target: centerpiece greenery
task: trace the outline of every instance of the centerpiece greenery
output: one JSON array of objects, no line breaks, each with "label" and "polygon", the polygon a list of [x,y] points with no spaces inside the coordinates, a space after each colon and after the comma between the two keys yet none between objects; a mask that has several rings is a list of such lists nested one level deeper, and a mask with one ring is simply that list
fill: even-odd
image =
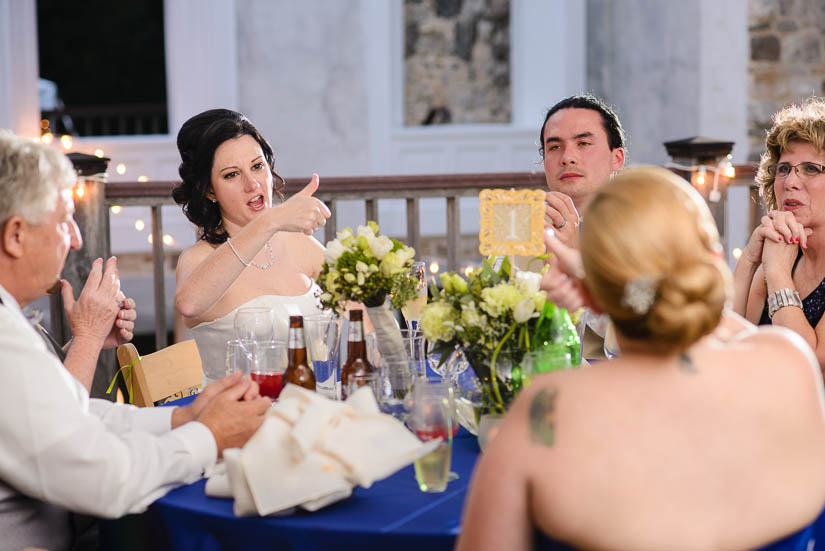
[{"label": "centerpiece greenery", "polygon": [[442,289],[433,289],[433,299],[423,309],[419,325],[434,352],[440,353],[442,363],[457,349],[461,349],[482,384],[482,413],[504,413],[520,389],[522,383],[520,370],[518,366],[526,352],[547,346],[560,345],[569,348],[577,365],[579,350],[578,336],[567,312],[546,299],[540,288],[541,274],[522,271],[513,273],[509,260],[505,258],[498,270],[493,269],[489,260],[485,260],[480,268],[471,272],[466,280],[454,272],[441,274]]}]

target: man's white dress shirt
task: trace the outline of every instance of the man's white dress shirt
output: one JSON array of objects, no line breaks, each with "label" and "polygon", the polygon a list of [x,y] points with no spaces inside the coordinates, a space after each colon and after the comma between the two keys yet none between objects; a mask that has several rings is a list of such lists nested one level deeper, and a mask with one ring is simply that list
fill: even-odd
[{"label": "man's white dress shirt", "polygon": [[0,423],[0,550],[19,550],[25,547],[64,549],[70,544],[69,511],[110,518],[143,511],[155,500],[176,486],[196,481],[216,460],[217,450],[214,438],[206,426],[195,421],[170,431],[173,408],[140,408],[89,398],[87,391],[47,349],[43,341],[23,315],[16,300],[0,285]]}]

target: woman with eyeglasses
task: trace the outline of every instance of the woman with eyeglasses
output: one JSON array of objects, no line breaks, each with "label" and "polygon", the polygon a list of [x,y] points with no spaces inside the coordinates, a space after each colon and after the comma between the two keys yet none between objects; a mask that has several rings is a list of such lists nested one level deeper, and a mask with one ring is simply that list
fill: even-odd
[{"label": "woman with eyeglasses", "polygon": [[825,98],[811,98],[802,104],[786,107],[773,116],[774,123],[766,138],[766,150],[762,157],[756,179],[768,213],[753,233],[734,270],[735,299],[734,310],[754,323],[780,325],[798,332],[813,349],[821,365],[825,365],[825,324],[822,320],[825,309]]}]

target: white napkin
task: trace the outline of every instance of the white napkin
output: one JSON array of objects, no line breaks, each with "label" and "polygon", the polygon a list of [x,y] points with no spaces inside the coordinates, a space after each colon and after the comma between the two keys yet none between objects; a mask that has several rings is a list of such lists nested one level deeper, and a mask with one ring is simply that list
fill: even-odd
[{"label": "white napkin", "polygon": [[422,443],[399,421],[380,412],[370,389],[365,386],[352,394],[346,402],[333,401],[321,395],[293,385],[287,385],[257,432],[242,449],[224,450],[225,472],[217,468],[207,482],[206,493],[211,497],[234,497],[234,511],[237,516],[288,514],[298,507],[313,511],[349,496],[356,484],[368,487],[375,481],[387,477],[435,448],[439,442]]}]

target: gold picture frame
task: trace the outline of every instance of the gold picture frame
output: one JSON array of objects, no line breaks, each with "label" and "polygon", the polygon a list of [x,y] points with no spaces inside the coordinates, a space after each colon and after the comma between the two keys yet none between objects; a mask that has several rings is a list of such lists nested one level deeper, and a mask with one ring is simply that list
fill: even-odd
[{"label": "gold picture frame", "polygon": [[480,215],[479,251],[484,255],[540,255],[546,251],[543,238],[545,207],[545,192],[540,190],[521,190],[485,189],[480,192]]}]

